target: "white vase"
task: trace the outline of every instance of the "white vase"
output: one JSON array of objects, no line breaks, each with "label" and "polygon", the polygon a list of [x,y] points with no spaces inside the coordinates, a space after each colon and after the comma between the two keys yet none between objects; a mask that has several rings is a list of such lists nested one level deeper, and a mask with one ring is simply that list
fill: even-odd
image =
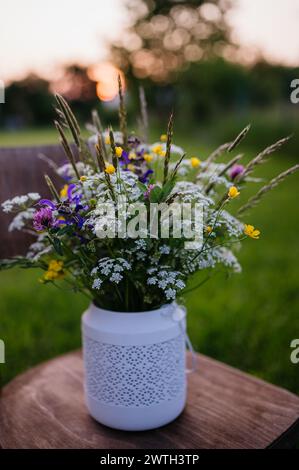
[{"label": "white vase", "polygon": [[84,314],[82,318],[83,351],[84,355],[86,403],[90,413],[100,423],[116,429],[135,431],[157,428],[174,420],[183,410],[186,400],[185,341],[185,310],[173,303],[152,311],[133,313],[114,312],[101,309],[92,304]]}]

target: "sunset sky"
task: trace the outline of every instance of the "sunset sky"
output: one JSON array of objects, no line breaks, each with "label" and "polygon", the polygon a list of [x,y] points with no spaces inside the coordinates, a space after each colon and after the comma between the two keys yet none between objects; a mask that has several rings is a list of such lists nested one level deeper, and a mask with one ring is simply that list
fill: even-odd
[{"label": "sunset sky", "polygon": [[[62,0],[41,1],[37,0],[1,0],[0,57],[0,79],[7,80],[20,78],[30,71],[34,71],[51,78],[57,66],[75,61],[84,64],[96,63],[104,59],[107,52],[107,43],[120,35],[128,20],[125,7],[126,0],[86,0],[82,1]],[[235,0],[236,7],[229,18],[234,30],[234,36],[242,45],[260,50],[270,60],[291,65],[299,65],[299,0]]]}]

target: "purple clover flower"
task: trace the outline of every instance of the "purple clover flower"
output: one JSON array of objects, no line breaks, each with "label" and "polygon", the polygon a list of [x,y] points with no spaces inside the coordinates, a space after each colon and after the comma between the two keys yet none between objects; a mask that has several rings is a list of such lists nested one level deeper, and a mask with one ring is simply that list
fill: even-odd
[{"label": "purple clover flower", "polygon": [[53,216],[52,210],[48,207],[44,207],[36,211],[33,217],[33,226],[36,231],[42,231],[50,228],[56,226],[56,222]]},{"label": "purple clover flower", "polygon": [[229,173],[229,177],[233,180],[238,176],[243,173],[243,172],[245,168],[244,166],[239,164],[236,164],[230,169]]}]

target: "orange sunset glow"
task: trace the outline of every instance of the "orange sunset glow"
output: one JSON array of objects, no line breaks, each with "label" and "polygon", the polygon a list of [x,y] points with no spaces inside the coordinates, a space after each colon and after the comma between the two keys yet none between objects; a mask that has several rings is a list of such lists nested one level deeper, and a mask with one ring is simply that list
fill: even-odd
[{"label": "orange sunset glow", "polygon": [[111,101],[117,96],[118,92],[118,76],[120,76],[123,89],[125,89],[125,80],[124,75],[121,70],[120,70],[111,63],[109,62],[103,62],[89,68],[88,73],[89,78],[97,83],[96,88],[99,99],[103,101]]}]

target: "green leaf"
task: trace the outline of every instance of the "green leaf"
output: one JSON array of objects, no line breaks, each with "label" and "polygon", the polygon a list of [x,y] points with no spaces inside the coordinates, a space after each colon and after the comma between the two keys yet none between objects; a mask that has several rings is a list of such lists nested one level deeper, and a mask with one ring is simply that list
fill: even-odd
[{"label": "green leaf", "polygon": [[63,255],[63,249],[62,251],[61,241],[57,238],[56,237],[52,239],[53,245],[53,246],[55,250],[59,255]]},{"label": "green leaf", "polygon": [[69,233],[69,234],[74,230],[69,226],[67,225],[59,229],[59,236],[62,236]]},{"label": "green leaf", "polygon": [[162,189],[158,186],[155,186],[151,191],[149,197],[150,202],[153,203],[158,203],[160,200],[161,193]]},{"label": "green leaf", "polygon": [[141,191],[141,192],[145,193],[147,189],[147,186],[139,181],[137,183],[138,187]]},{"label": "green leaf", "polygon": [[168,197],[172,191],[174,187],[176,182],[175,179],[170,179],[172,180],[168,180],[162,188],[160,196],[160,202],[165,201]]}]

